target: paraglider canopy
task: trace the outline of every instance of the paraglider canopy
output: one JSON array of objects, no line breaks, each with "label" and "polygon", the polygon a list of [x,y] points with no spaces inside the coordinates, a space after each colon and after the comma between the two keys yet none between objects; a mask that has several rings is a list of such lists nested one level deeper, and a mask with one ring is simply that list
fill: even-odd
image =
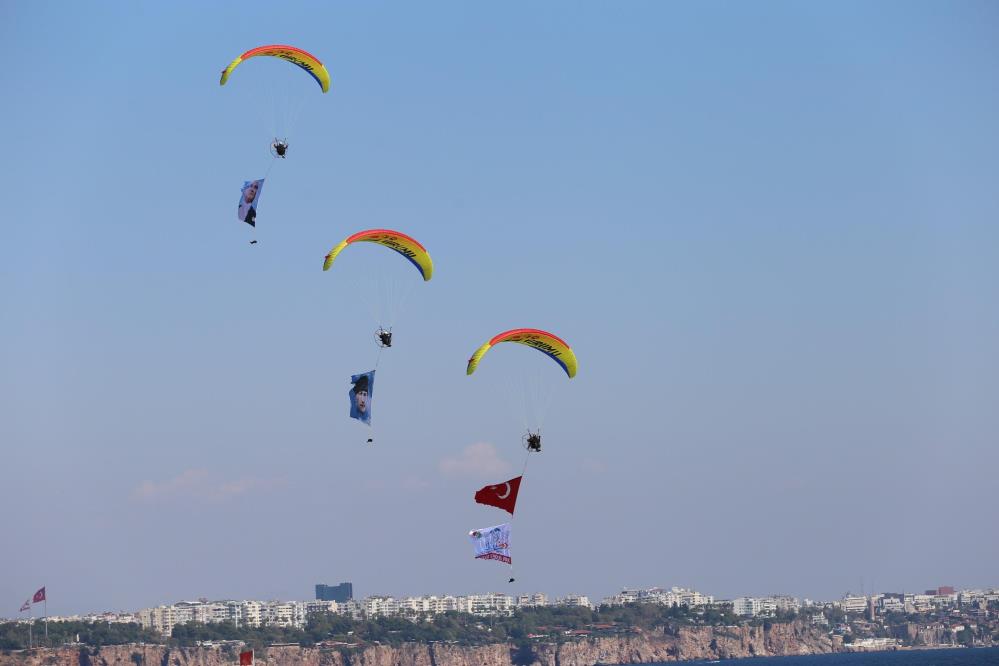
[{"label": "paraglider canopy", "polygon": [[553,334],[537,329],[520,328],[507,331],[499,334],[476,350],[468,362],[466,374],[470,375],[474,373],[481,359],[491,347],[502,342],[514,342],[531,347],[547,355],[561,367],[571,379],[575,376],[577,368],[576,356],[568,343]]},{"label": "paraglider canopy", "polygon": [[280,58],[293,64],[307,72],[319,85],[324,93],[328,92],[330,85],[330,75],[326,68],[316,57],[305,51],[296,47],[288,45],[265,45],[247,51],[235,59],[222,71],[220,85],[225,85],[233,70],[244,61],[250,58],[260,56],[268,56]]},{"label": "paraglider canopy", "polygon": [[420,272],[425,281],[429,281],[433,274],[433,262],[424,246],[411,237],[400,232],[387,229],[372,229],[355,233],[347,238],[335,247],[325,256],[323,271],[329,270],[336,258],[347,246],[357,242],[373,242],[389,248],[403,256],[413,264]]}]

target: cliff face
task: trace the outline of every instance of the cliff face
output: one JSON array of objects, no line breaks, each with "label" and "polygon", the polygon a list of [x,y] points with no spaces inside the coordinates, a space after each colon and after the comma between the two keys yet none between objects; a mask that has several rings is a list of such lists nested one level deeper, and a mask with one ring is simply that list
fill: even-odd
[{"label": "cliff face", "polygon": [[[532,645],[533,655],[525,654],[506,644],[472,647],[441,644],[407,644],[399,647],[371,646],[342,653],[333,649],[286,647],[272,647],[255,657],[259,666],[512,666],[516,662],[522,666],[533,660],[533,666],[593,666],[597,664],[627,664],[702,659],[725,659],[745,657],[813,654],[841,651],[842,645],[823,632],[799,623],[773,625],[767,629],[760,627],[682,627],[608,637],[599,637],[560,644],[540,643]],[[95,648],[60,648],[0,654],[0,666],[230,666],[238,661],[238,655],[230,648],[169,648],[165,646],[130,645]]]},{"label": "cliff face", "polygon": [[[409,644],[396,648],[385,646],[375,646],[347,656],[342,666],[511,666],[510,646],[504,644],[473,647],[460,647],[455,645],[433,644]],[[273,666],[289,666],[300,662],[294,660],[277,662]],[[272,658],[269,650],[268,659]]]},{"label": "cliff face", "polygon": [[[270,647],[265,654],[256,654],[255,664],[262,666],[511,666],[511,650],[509,645],[495,645],[475,647],[461,647],[453,645],[439,645],[408,644],[396,648],[388,646],[373,646],[345,653],[332,649],[288,647]],[[238,662],[238,654],[222,648],[170,648],[163,646],[145,646],[129,645],[121,646],[45,649],[0,654],[0,666],[231,666]]]},{"label": "cliff face", "polygon": [[836,650],[831,638],[824,632],[800,623],[774,624],[768,628],[744,626],[736,627],[717,627],[681,628],[678,637],[678,659],[721,659],[757,656],[785,656],[829,653]]},{"label": "cliff face", "polygon": [[650,632],[623,637],[600,638],[559,645],[548,645],[536,650],[541,666],[592,666],[596,664],[625,664],[676,661],[699,659],[727,659],[757,656],[781,656],[828,653],[839,649],[825,633],[796,623],[773,626],[765,631],[763,627],[680,627],[674,634],[667,631]]}]

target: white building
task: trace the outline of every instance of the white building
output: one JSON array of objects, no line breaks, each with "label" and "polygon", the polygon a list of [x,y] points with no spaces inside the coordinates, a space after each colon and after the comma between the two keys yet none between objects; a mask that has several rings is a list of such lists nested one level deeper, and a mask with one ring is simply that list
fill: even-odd
[{"label": "white building", "polygon": [[865,596],[852,596],[848,595],[841,600],[840,605],[843,610],[848,613],[864,613],[867,611],[868,603],[868,598]]},{"label": "white building", "polygon": [[514,608],[514,601],[511,596],[500,593],[492,593],[484,595],[470,595],[467,597],[468,601],[468,612],[473,614],[482,615],[512,615]]},{"label": "white building", "polygon": [[587,596],[571,594],[556,600],[554,605],[559,606],[580,607],[584,607],[592,609],[592,605]]},{"label": "white building", "polygon": [[639,591],[637,601],[640,603],[655,603],[660,605],[671,606],[683,604],[684,600],[682,593],[672,590],[664,590],[660,588],[651,588],[651,589]]},{"label": "white building", "polygon": [[393,597],[387,596],[374,596],[366,598],[362,603],[363,612],[367,617],[388,616],[393,616],[398,614],[399,610],[399,604]]},{"label": "white building", "polygon": [[337,608],[337,612],[353,619],[358,619],[361,617],[363,609],[361,603],[356,600],[349,600],[345,602],[338,602]]},{"label": "white building", "polygon": [[461,598],[450,595],[442,597],[431,597],[431,606],[434,613],[439,613],[460,611],[467,608],[467,599],[462,603]]},{"label": "white building", "polygon": [[413,616],[430,613],[431,611],[431,601],[429,597],[417,596],[419,597],[406,597],[398,602],[399,613],[406,616]]},{"label": "white building", "polygon": [[175,620],[183,618],[183,614],[179,613],[175,613],[173,606],[159,606],[161,607],[141,610],[138,614],[140,622],[143,628],[151,629],[160,633],[166,637],[172,636],[173,627],[179,623]]},{"label": "white building", "polygon": [[895,596],[882,596],[879,602],[879,606],[882,613],[900,613],[905,612],[905,606],[903,600]]},{"label": "white building", "polygon": [[672,588],[672,593],[680,595],[682,605],[686,605],[690,607],[696,607],[708,605],[713,603],[713,597],[709,595],[703,595],[697,591],[678,588]]},{"label": "white building", "polygon": [[548,600],[546,595],[542,593],[535,593],[537,594],[526,595],[522,595],[517,598],[516,606],[520,607],[529,607],[548,606]]},{"label": "white building", "polygon": [[733,613],[739,616],[754,617],[759,614],[762,609],[762,602],[759,598],[740,597],[733,600]]},{"label": "white building", "polygon": [[934,607],[941,608],[949,608],[957,605],[958,595],[956,594],[943,594],[933,595],[931,599],[931,603]]},{"label": "white building", "polygon": [[802,608],[802,604],[799,599],[786,595],[775,595],[775,596],[768,597],[773,600],[776,610],[781,611],[794,611],[796,612]]},{"label": "white building", "polygon": [[266,602],[261,609],[261,621],[265,623],[285,627],[291,627],[304,628],[306,621],[306,613],[305,602],[275,602]]},{"label": "white building", "polygon": [[684,605],[695,607],[710,605],[715,603],[714,596],[704,595],[694,590],[678,587],[673,587],[668,590],[655,587],[642,590],[625,588],[619,594],[604,598],[600,604],[614,606],[632,603],[654,603],[667,606]]},{"label": "white building", "polygon": [[760,598],[743,597],[735,599],[732,603],[734,614],[747,617],[766,616],[774,616],[779,611],[798,611],[801,607],[800,601],[796,598],[784,595],[778,595]]},{"label": "white building", "polygon": [[638,602],[641,591],[636,589],[631,589],[625,588],[619,594],[606,598],[603,602],[609,605],[621,605]]}]

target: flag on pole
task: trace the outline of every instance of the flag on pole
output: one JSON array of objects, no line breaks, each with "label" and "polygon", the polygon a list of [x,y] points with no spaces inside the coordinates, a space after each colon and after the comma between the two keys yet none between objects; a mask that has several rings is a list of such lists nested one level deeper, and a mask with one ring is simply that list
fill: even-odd
[{"label": "flag on pole", "polygon": [[252,666],[253,662],[253,650],[246,651],[240,652],[240,666]]},{"label": "flag on pole", "polygon": [[46,601],[46,589],[44,586],[34,593],[32,600],[32,603],[37,603],[41,602]]},{"label": "flag on pole", "polygon": [[30,609],[31,601],[30,599],[27,599],[21,607],[19,612],[24,612]]},{"label": "flag on pole", "polygon": [[475,493],[474,498],[477,503],[494,506],[513,514],[522,477],[523,476],[519,476],[507,481],[492,485],[486,486]]}]

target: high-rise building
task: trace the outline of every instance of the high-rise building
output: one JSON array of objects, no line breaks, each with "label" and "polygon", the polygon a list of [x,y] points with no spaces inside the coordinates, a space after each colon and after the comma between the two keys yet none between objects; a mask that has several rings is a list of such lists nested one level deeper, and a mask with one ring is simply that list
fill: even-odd
[{"label": "high-rise building", "polygon": [[343,582],[336,586],[331,586],[323,584],[317,584],[315,587],[315,596],[316,600],[327,601],[334,601],[342,603],[353,599],[352,583],[348,582]]}]

